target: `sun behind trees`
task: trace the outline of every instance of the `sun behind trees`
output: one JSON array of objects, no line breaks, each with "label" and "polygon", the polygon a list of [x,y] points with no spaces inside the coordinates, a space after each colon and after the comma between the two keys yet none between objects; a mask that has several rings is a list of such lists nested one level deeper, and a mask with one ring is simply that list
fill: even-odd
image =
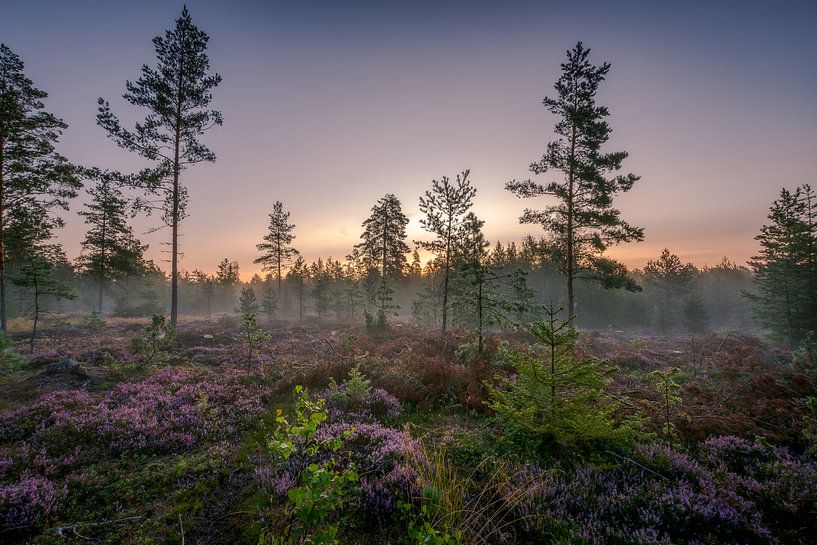
[{"label": "sun behind trees", "polygon": [[[611,65],[593,65],[582,41],[568,52],[546,110],[557,117],[554,139],[530,170],[546,179],[507,182],[505,188],[520,198],[543,198],[542,209],[524,211],[520,221],[541,226],[541,235],[504,240],[498,193],[509,199],[486,161],[474,178],[492,177],[478,192],[469,168],[452,178],[431,176],[468,163],[451,148],[448,166],[406,144],[407,125],[388,123],[388,134],[406,161],[385,155],[394,191],[353,187],[344,139],[355,129],[326,113],[349,99],[358,101],[369,86],[352,71],[330,70],[337,86],[309,86],[312,108],[267,120],[298,102],[280,88],[258,85],[258,63],[252,64],[253,77],[234,88],[260,104],[241,104],[260,132],[238,131],[240,150],[224,166],[219,198],[235,197],[236,221],[220,206],[198,224],[209,264],[191,272],[182,269],[179,239],[188,204],[188,166],[216,160],[201,136],[221,122],[221,113],[209,108],[220,77],[209,70],[208,39],[184,9],[171,30],[153,41],[157,62],[127,84],[124,99],[143,119],[126,130],[102,98],[96,120],[113,140],[148,165],[131,173],[71,164],[53,148],[66,124],[43,110],[41,93],[22,74],[22,63],[3,45],[0,49],[0,305],[10,335],[0,334],[0,543],[102,543],[234,543],[238,545],[317,545],[704,544],[802,545],[813,541],[817,488],[817,200],[810,186],[782,190],[757,238],[760,248],[749,269],[729,260],[698,268],[668,247],[632,271],[604,254],[614,244],[643,240],[643,230],[624,221],[613,203],[639,179],[619,172],[626,152],[607,152],[609,111],[595,101]],[[337,155],[313,153],[297,166],[277,161],[257,175],[293,184],[254,191],[243,180],[252,156],[301,131],[312,146],[327,136]],[[169,276],[148,260],[129,220],[157,211],[171,232]],[[54,235],[81,179],[87,182],[82,253],[71,263]],[[341,194],[328,206],[297,185],[324,163],[332,169],[331,186]],[[435,129],[459,147],[464,141],[430,102],[422,119],[423,145]],[[318,217],[315,240],[296,239],[288,208],[270,195],[286,195],[298,218]],[[451,63],[458,105],[473,104],[463,73],[494,74]],[[378,173],[375,141],[352,165],[366,176]],[[231,71],[249,64],[250,52],[225,39]],[[293,63],[308,78],[327,67],[312,57]],[[445,77],[427,81],[435,99],[446,100]],[[412,49],[431,49],[443,64],[458,48],[418,48],[412,36]],[[394,101],[362,105],[376,114],[395,111]],[[274,54],[269,71],[288,86]],[[391,62],[393,32],[379,58]],[[325,54],[311,31],[307,49]],[[293,46],[285,52],[286,62],[302,60]],[[345,19],[331,18],[331,39]],[[494,143],[486,156],[508,152]],[[287,27],[286,45],[299,37]],[[353,219],[340,225],[353,202]],[[317,256],[318,246],[338,253]],[[584,13],[578,29],[591,28]],[[354,73],[352,87],[339,79]]]}]

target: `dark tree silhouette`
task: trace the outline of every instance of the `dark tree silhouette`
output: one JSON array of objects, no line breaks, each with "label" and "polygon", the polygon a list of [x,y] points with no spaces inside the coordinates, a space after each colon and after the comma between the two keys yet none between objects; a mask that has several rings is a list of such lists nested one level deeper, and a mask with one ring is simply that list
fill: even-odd
[{"label": "dark tree silhouette", "polygon": [[606,287],[638,288],[627,275],[624,266],[601,256],[608,247],[618,243],[643,240],[643,229],[629,225],[612,205],[615,194],[630,190],[639,177],[632,174],[609,176],[621,168],[622,161],[629,155],[625,152],[602,153],[601,147],[610,139],[611,129],[605,119],[609,114],[607,107],[596,105],[596,94],[610,69],[610,63],[594,66],[589,61],[590,50],[579,43],[567,53],[567,61],[561,65],[562,74],[555,85],[557,97],[543,99],[544,106],[559,119],[554,129],[559,138],[549,143],[543,157],[530,165],[531,172],[538,175],[554,171],[562,173],[561,180],[541,184],[528,180],[507,182],[506,188],[522,199],[553,195],[559,203],[540,210],[525,209],[519,222],[540,224],[551,234],[558,249],[558,260],[567,280],[568,315],[573,317],[575,309],[574,280],[579,274],[599,281]]},{"label": "dark tree silhouette", "polygon": [[761,228],[760,234],[756,238],[761,246],[760,253],[749,261],[754,272],[758,293],[752,297],[757,304],[756,317],[761,324],[769,328],[779,337],[795,345],[806,336],[809,331],[817,331],[817,256],[817,200],[811,187],[807,184],[792,191],[782,188],[779,199],[772,204],[768,217],[769,223]]},{"label": "dark tree silhouette", "polygon": [[409,221],[402,210],[400,201],[392,194],[387,194],[372,207],[370,217],[363,222],[364,231],[361,235],[362,242],[355,246],[360,252],[362,257],[369,267],[379,269],[381,276],[385,278],[401,278],[407,261],[406,256],[411,250],[405,242],[406,236],[406,227]]},{"label": "dark tree silhouette", "polygon": [[127,221],[128,212],[132,204],[121,190],[122,177],[116,173],[94,169],[88,172],[88,177],[96,180],[96,185],[86,190],[92,199],[79,214],[83,216],[89,228],[82,243],[83,252],[76,262],[91,275],[97,278],[97,311],[102,312],[104,291],[108,283],[118,275],[138,274],[143,268],[143,254],[147,247],[142,245],[134,236],[133,231]]},{"label": "dark tree silhouette", "polygon": [[264,242],[257,244],[256,248],[263,254],[253,262],[257,264],[262,264],[263,270],[275,272],[277,281],[277,291],[278,299],[281,300],[282,280],[282,269],[287,266],[292,258],[299,255],[299,251],[291,246],[295,238],[292,232],[296,225],[288,223],[291,212],[284,211],[281,201],[276,201],[273,206],[273,212],[269,214],[270,222],[268,229],[268,234],[263,237]]},{"label": "dark tree silhouette", "polygon": [[433,253],[439,263],[442,276],[442,310],[441,333],[445,335],[449,308],[450,278],[453,265],[452,254],[457,242],[462,236],[466,214],[470,210],[476,190],[468,179],[470,171],[465,169],[461,175],[457,175],[456,182],[452,183],[447,176],[440,181],[432,180],[432,189],[420,197],[420,210],[425,216],[420,222],[423,228],[436,236],[434,241],[416,242],[419,246]]},{"label": "dark tree silhouette", "polygon": [[30,241],[49,237],[52,228],[62,226],[60,218],[52,214],[55,209],[68,210],[68,199],[75,197],[81,185],[77,175],[77,169],[55,150],[54,146],[67,126],[61,119],[43,110],[47,93],[36,88],[24,73],[24,62],[4,44],[0,44],[0,330],[7,331],[7,292],[6,279],[7,247],[11,237],[17,243],[20,258],[30,253]]},{"label": "dark tree silhouette", "polygon": [[176,327],[178,314],[179,252],[178,238],[180,221],[184,218],[187,198],[186,188],[180,184],[181,171],[194,163],[215,161],[215,154],[198,140],[200,136],[214,126],[223,124],[221,112],[207,109],[212,100],[212,91],[221,81],[221,76],[210,73],[209,59],[206,52],[209,37],[193,24],[186,6],[171,31],[166,31],[165,36],[153,38],[157,61],[155,69],[143,64],[141,76],[136,82],[126,81],[127,92],[122,96],[130,104],[144,108],[149,112],[143,121],[136,124],[133,130],[124,129],[105,99],[99,98],[98,123],[118,145],[157,163],[152,175],[144,178],[144,187],[162,198],[154,206],[162,212],[165,225],[171,227],[171,327]]},{"label": "dark tree silhouette", "polygon": [[354,247],[360,250],[360,255],[369,268],[378,268],[380,273],[380,281],[374,295],[379,302],[379,311],[378,322],[380,326],[385,325],[387,310],[400,308],[391,304],[393,291],[388,280],[402,278],[407,263],[406,254],[411,251],[406,242],[406,227],[409,221],[402,210],[400,201],[392,194],[387,194],[373,206],[371,216],[363,222],[364,231],[361,236],[362,242]]}]

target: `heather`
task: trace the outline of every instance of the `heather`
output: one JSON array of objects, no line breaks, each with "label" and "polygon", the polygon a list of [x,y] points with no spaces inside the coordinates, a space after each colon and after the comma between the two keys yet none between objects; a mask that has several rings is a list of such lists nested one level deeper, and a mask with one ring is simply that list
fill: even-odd
[{"label": "heather", "polygon": [[[26,366],[0,376],[0,535],[9,543],[182,543],[282,543],[382,543],[808,544],[817,507],[817,465],[809,453],[812,386],[791,354],[746,336],[713,334],[689,339],[578,332],[553,368],[580,372],[590,393],[565,380],[555,381],[555,392],[570,391],[563,419],[550,417],[551,382],[535,382],[536,361],[548,361],[542,333],[492,334],[480,352],[472,342],[451,343],[417,328],[394,328],[372,335],[357,327],[306,325],[269,330],[248,355],[246,332],[238,322],[184,322],[162,350],[144,350],[153,322],[138,325],[109,323],[103,333],[85,336],[68,327],[53,329]],[[602,410],[603,419],[582,417],[588,411]],[[678,398],[667,405],[664,385]]]}]

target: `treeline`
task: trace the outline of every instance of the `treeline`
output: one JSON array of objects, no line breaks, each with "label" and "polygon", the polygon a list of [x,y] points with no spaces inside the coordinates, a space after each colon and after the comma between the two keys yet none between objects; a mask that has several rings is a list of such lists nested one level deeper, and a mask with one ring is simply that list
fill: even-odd
[{"label": "treeline", "polygon": [[[665,332],[703,332],[710,328],[753,328],[756,322],[787,342],[798,342],[814,331],[817,312],[817,252],[814,197],[809,185],[780,195],[758,240],[763,249],[747,268],[726,260],[700,270],[666,250],[640,270],[631,271],[605,254],[612,245],[644,240],[643,228],[629,224],[614,206],[615,197],[632,189],[640,177],[620,171],[628,152],[604,150],[611,135],[608,107],[596,103],[596,94],[612,66],[591,64],[590,51],[580,42],[568,52],[551,96],[542,103],[555,118],[554,139],[529,169],[534,176],[547,176],[542,183],[529,179],[508,181],[506,189],[521,199],[548,198],[544,209],[524,209],[519,222],[539,225],[544,235],[506,243],[486,241],[483,221],[471,211],[477,192],[467,169],[454,178],[436,179],[418,201],[428,239],[411,241],[405,236],[408,220],[396,195],[389,193],[377,201],[362,225],[361,241],[342,259],[325,258],[307,264],[295,246],[295,226],[280,200],[273,204],[269,228],[257,246],[264,274],[242,285],[238,264],[225,259],[212,276],[202,271],[184,272],[179,264],[179,229],[186,215],[187,193],[181,175],[194,164],[215,161],[215,154],[198,139],[223,121],[219,111],[208,109],[221,77],[211,71],[207,54],[208,35],[195,26],[186,7],[171,29],[154,39],[155,66],[143,65],[138,80],[125,82],[124,100],[145,113],[131,128],[124,127],[106,100],[98,98],[97,123],[117,145],[141,157],[148,166],[136,173],[123,173],[72,164],[54,149],[67,124],[43,108],[46,95],[25,76],[22,60],[7,47],[0,44],[0,325],[5,332],[8,316],[31,316],[35,330],[42,315],[59,310],[141,316],[168,311],[174,328],[180,313],[202,316],[252,310],[272,320],[363,321],[371,328],[381,328],[396,318],[445,333],[451,323],[472,328],[481,347],[485,331],[492,326],[513,327],[539,316],[542,305],[561,307],[582,326],[598,328],[653,328]],[[53,237],[63,223],[59,215],[85,185],[90,201],[81,213],[88,227],[80,256],[71,263]],[[135,237],[128,221],[137,214],[155,215],[169,234],[171,272],[167,274],[144,256],[147,248]],[[432,256],[421,264],[419,249]]]}]

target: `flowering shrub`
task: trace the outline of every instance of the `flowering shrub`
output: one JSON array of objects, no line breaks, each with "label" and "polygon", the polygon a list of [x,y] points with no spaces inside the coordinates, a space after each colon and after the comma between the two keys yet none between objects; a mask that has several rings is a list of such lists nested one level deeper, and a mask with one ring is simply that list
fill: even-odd
[{"label": "flowering shrub", "polygon": [[381,388],[373,388],[361,397],[357,398],[346,395],[346,384],[332,385],[320,395],[326,400],[330,422],[350,421],[369,422],[396,420],[402,415],[403,409],[398,399]]},{"label": "flowering shrub", "polygon": [[59,501],[65,493],[65,489],[59,489],[47,478],[36,475],[26,475],[20,480],[12,484],[0,486],[0,530],[7,530],[33,527],[40,524],[56,513]]},{"label": "flowering shrub", "polygon": [[24,440],[33,445],[57,448],[63,452],[72,446],[96,446],[119,452],[177,452],[191,447],[204,438],[226,437],[245,426],[263,411],[262,396],[263,390],[250,372],[229,368],[222,373],[203,372],[171,368],[161,370],[146,380],[120,384],[100,397],[83,390],[61,390],[44,396],[34,404],[0,414],[0,441],[7,442]]},{"label": "flowering shrub", "polygon": [[514,510],[521,530],[531,541],[538,539],[553,542],[560,538],[567,541],[597,544],[612,543],[691,544],[714,543],[806,543],[810,522],[817,511],[817,468],[794,459],[786,451],[732,437],[709,439],[702,445],[700,460],[662,447],[641,447],[633,460],[616,469],[581,468],[568,477],[529,466],[519,473],[506,493],[508,497],[523,497]]}]

